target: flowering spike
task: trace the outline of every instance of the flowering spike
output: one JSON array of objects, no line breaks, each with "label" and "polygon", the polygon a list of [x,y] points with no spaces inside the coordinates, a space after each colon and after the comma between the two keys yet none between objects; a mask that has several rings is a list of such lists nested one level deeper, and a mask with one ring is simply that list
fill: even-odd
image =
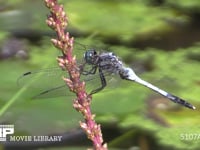
[{"label": "flowering spike", "polygon": [[91,114],[91,110],[90,105],[92,97],[86,93],[85,86],[85,82],[81,82],[80,79],[80,75],[79,68],[77,65],[76,61],[76,57],[72,55],[73,45],[74,40],[73,37],[70,37],[69,33],[64,31],[68,23],[68,19],[66,14],[63,9],[63,5],[59,5],[57,1],[58,0],[44,0],[47,7],[49,8],[50,12],[46,21],[47,25],[51,28],[56,32],[57,38],[51,40],[54,46],[61,50],[63,54],[63,56],[57,58],[59,65],[62,69],[67,71],[69,74],[69,78],[68,78],[63,77],[63,79],[66,83],[72,92],[74,92],[77,96],[78,97],[74,100],[73,107],[78,111],[84,116],[85,122],[80,122],[80,126],[85,132],[90,140],[92,140],[94,148],[97,150],[106,150],[107,146],[104,144],[103,146],[103,141],[101,132],[100,125],[96,124],[95,119],[94,121],[95,115]]}]

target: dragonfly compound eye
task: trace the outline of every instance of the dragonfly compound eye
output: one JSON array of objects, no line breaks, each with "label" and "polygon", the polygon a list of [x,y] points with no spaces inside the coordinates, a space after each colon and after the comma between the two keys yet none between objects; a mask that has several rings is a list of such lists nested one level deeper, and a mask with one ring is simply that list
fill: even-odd
[{"label": "dragonfly compound eye", "polygon": [[89,50],[85,52],[84,57],[85,61],[89,64],[94,64],[95,58],[95,57],[97,54],[95,50],[91,49],[92,50]]}]

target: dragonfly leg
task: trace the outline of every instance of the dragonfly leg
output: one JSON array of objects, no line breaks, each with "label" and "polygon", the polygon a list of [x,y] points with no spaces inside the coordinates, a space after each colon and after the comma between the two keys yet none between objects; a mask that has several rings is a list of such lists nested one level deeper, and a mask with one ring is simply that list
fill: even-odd
[{"label": "dragonfly leg", "polygon": [[98,88],[94,90],[90,93],[91,95],[96,93],[104,89],[107,83],[106,82],[105,76],[104,75],[101,69],[99,67],[99,74],[101,81],[101,87]]},{"label": "dragonfly leg", "polygon": [[84,75],[95,74],[97,69],[97,66],[96,65],[94,66],[88,71],[83,70],[83,71],[80,73]]}]

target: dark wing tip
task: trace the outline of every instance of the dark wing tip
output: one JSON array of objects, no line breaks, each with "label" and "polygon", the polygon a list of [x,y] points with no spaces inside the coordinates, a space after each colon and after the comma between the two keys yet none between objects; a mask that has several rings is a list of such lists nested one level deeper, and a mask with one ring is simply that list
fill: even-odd
[{"label": "dark wing tip", "polygon": [[29,72],[24,73],[22,76],[25,76],[30,74],[33,73],[29,71]]},{"label": "dark wing tip", "polygon": [[25,76],[32,74],[32,72],[28,71],[30,72],[27,72],[18,77],[17,82],[17,86],[20,86],[20,79],[21,79]]}]

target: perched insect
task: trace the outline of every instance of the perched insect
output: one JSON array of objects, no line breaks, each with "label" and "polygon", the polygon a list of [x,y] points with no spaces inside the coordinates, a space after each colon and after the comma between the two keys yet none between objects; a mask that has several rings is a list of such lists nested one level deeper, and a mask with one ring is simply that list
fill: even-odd
[{"label": "perched insect", "polygon": [[[182,105],[191,109],[195,109],[195,107],[191,104],[182,99],[163,90],[139,78],[131,68],[125,66],[121,60],[114,53],[110,52],[97,51],[95,48],[86,49],[85,53],[84,53],[82,61],[79,65],[79,69],[82,77],[84,81],[88,84],[93,84],[98,80],[99,80],[101,84],[99,86],[92,90],[90,94],[94,94],[100,91],[106,87],[107,83],[107,78],[112,76],[112,77],[117,75],[118,76],[122,79],[136,82],[149,88],[165,97],[174,102]],[[19,82],[23,81],[24,79],[29,78],[36,75],[40,73],[44,80],[48,76],[59,78],[55,80],[62,80],[57,76],[62,76],[63,72],[60,68],[55,67],[55,68],[44,69],[44,70],[33,72],[29,72],[25,73],[19,78]],[[66,86],[64,82],[60,81],[61,82],[56,82],[56,85],[51,79],[48,84],[52,84],[50,85],[49,85],[48,89],[42,89],[39,94],[34,97],[38,98],[36,97],[42,97],[47,94],[51,94],[55,96],[58,95],[62,94],[67,91],[66,90]],[[43,84],[43,80],[39,81]],[[39,88],[43,86],[41,85],[37,87]]]}]

